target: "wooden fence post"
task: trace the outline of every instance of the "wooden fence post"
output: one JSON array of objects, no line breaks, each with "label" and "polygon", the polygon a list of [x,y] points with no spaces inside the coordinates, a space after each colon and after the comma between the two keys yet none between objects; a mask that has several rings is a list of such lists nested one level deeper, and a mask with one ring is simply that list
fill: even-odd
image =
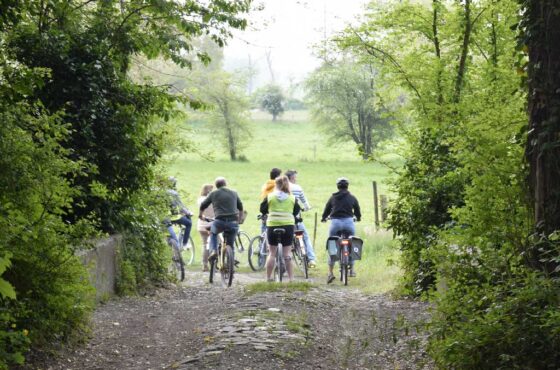
[{"label": "wooden fence post", "polygon": [[378,202],[377,185],[376,181],[374,181],[372,182],[373,188],[373,197],[374,205],[375,225],[377,231],[379,228],[379,219]]}]

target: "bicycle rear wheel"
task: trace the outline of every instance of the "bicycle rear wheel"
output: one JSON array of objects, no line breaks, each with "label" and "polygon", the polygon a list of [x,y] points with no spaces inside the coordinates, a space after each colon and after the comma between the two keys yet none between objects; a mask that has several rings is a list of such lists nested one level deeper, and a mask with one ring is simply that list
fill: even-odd
[{"label": "bicycle rear wheel", "polygon": [[305,279],[308,279],[308,263],[307,256],[303,253],[302,248],[304,248],[305,247],[301,245],[297,239],[294,242],[294,248],[292,252],[292,255],[295,263],[302,272],[303,272]]},{"label": "bicycle rear wheel", "polygon": [[258,235],[253,238],[250,242],[248,252],[248,259],[249,265],[253,271],[259,271],[263,269],[265,265],[266,260],[266,256],[263,252],[266,247],[261,243],[266,243],[266,240],[261,236],[263,235]]},{"label": "bicycle rear wheel", "polygon": [[282,282],[283,278],[283,274],[285,269],[283,262],[284,261],[283,254],[282,246],[280,244],[277,249],[277,252],[275,262],[275,267],[274,271],[275,275],[275,281],[280,282]]},{"label": "bicycle rear wheel", "polygon": [[251,241],[251,239],[249,235],[244,231],[240,231],[237,235],[235,240],[235,244],[237,252],[241,253],[245,251],[245,249],[249,248]]},{"label": "bicycle rear wheel", "polygon": [[232,284],[234,273],[234,255],[233,248],[230,246],[228,244],[222,252],[224,254],[221,256],[222,260],[222,265],[220,270],[221,274],[222,282],[225,286],[230,287]]},{"label": "bicycle rear wheel", "polygon": [[181,254],[180,249],[177,243],[174,239],[170,239],[169,243],[172,248],[172,268],[174,276],[180,281],[184,281],[185,277],[184,261]]},{"label": "bicycle rear wheel", "polygon": [[341,268],[341,280],[344,285],[348,285],[348,264],[343,263],[342,262],[340,266]]},{"label": "bicycle rear wheel", "polygon": [[209,272],[209,283],[213,283],[214,276],[216,269],[216,264],[217,262],[215,258],[214,260],[210,261]]}]

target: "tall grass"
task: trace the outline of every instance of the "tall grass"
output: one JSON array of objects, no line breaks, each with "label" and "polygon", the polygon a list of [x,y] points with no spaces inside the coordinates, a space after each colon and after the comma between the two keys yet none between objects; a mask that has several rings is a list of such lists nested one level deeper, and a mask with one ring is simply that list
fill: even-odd
[{"label": "tall grass", "polygon": [[[179,189],[191,207],[196,210],[195,202],[202,184],[211,183],[218,176],[225,176],[231,188],[237,190],[249,215],[242,228],[253,236],[259,232],[260,224],[256,219],[260,201],[259,196],[262,185],[268,178],[271,167],[298,170],[298,181],[314,209],[303,215],[308,231],[313,239],[315,212],[319,221],[326,201],[336,189],[335,180],[342,175],[350,179],[350,191],[359,199],[363,212],[362,222],[357,225],[358,232],[364,240],[364,259],[357,264],[358,277],[350,281],[369,292],[387,291],[393,287],[399,273],[396,267],[387,265],[387,261],[398,257],[391,245],[390,233],[384,232],[372,232],[374,219],[372,181],[377,181],[380,194],[388,194],[387,181],[389,170],[381,165],[361,160],[353,143],[330,144],[307,118],[306,112],[286,112],[281,121],[274,123],[261,112],[249,123],[253,137],[243,153],[249,161],[243,162],[230,162],[224,149],[220,146],[220,142],[206,127],[203,121],[186,123],[192,128],[186,134],[198,146],[198,151],[212,156],[210,160],[196,153],[181,154],[174,157],[170,167],[170,175],[177,176]],[[326,277],[326,264],[325,241],[328,235],[328,225],[318,222],[315,244],[319,267],[312,275]],[[386,154],[383,159],[399,166],[398,158]],[[200,247],[199,234],[193,229],[194,242]]]}]

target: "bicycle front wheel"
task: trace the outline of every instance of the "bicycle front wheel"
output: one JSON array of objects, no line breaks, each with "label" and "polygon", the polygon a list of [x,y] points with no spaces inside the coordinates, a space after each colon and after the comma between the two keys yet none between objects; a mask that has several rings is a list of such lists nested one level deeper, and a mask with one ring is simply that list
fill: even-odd
[{"label": "bicycle front wheel", "polygon": [[228,244],[223,252],[222,259],[222,265],[220,270],[221,274],[222,282],[225,286],[229,287],[232,285],[234,272],[234,255],[233,248],[230,246]]},{"label": "bicycle front wheel", "polygon": [[238,253],[241,253],[245,251],[245,249],[249,248],[251,241],[251,239],[249,235],[244,231],[240,231],[237,235],[235,241],[236,249]]},{"label": "bicycle front wheel", "polygon": [[192,237],[189,237],[189,240],[185,246],[183,246],[183,256],[184,260],[187,265],[191,265],[194,261],[195,257],[195,245]]}]

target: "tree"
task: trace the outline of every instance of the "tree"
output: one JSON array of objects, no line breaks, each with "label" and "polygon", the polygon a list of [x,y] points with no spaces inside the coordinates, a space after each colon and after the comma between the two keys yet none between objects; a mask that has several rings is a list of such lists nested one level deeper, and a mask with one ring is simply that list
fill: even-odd
[{"label": "tree", "polygon": [[192,38],[206,34],[222,47],[232,28],[244,28],[247,22],[241,14],[249,10],[250,0],[177,1],[113,0],[99,1],[77,0],[56,0],[52,1],[0,1],[0,166],[2,175],[0,179],[0,258],[4,261],[9,254],[12,266],[1,276],[15,288],[17,300],[0,299],[0,367],[6,367],[5,361],[22,362],[22,355],[29,343],[19,328],[29,329],[31,344],[45,344],[68,338],[75,329],[83,327],[93,304],[92,293],[84,268],[76,256],[75,249],[91,238],[95,231],[122,232],[125,236],[121,255],[129,268],[134,286],[145,286],[166,279],[167,261],[160,226],[164,202],[157,198],[157,181],[160,176],[160,161],[166,148],[167,122],[177,111],[177,103],[189,100],[170,94],[168,87],[134,83],[128,74],[133,60],[139,56],[167,58],[182,66],[191,66],[193,56],[207,63],[208,55],[194,50]]},{"label": "tree", "polygon": [[261,108],[266,111],[272,115],[272,120],[276,121],[278,116],[284,112],[285,98],[283,93],[281,87],[277,85],[272,84],[260,89],[255,93],[258,101]]},{"label": "tree", "polygon": [[521,2],[525,10],[522,31],[520,38],[521,44],[526,46],[529,58],[528,71],[529,99],[528,103],[529,121],[526,155],[529,166],[528,182],[534,215],[535,232],[542,237],[543,243],[536,243],[528,262],[535,268],[558,273],[560,264],[558,259],[560,255],[557,243],[550,239],[556,239],[560,229],[560,99],[560,87],[560,44],[556,41],[560,35],[560,5],[554,1],[541,1],[527,0]]},{"label": "tree", "polygon": [[389,111],[376,93],[375,81],[376,73],[371,65],[361,65],[347,61],[327,63],[315,71],[306,82],[307,97],[309,101],[314,119],[324,130],[331,139],[337,141],[351,140],[358,145],[359,151],[363,159],[369,159],[372,155],[373,151],[380,142],[390,136],[392,132],[390,122]]},{"label": "tree", "polygon": [[245,86],[244,81],[235,81],[235,77],[230,74],[222,71],[216,71],[209,76],[207,81],[201,87],[203,100],[212,105],[209,118],[213,130],[220,139],[229,154],[231,160],[238,160],[240,152],[251,136],[250,132],[247,126],[249,103],[243,92]]}]

